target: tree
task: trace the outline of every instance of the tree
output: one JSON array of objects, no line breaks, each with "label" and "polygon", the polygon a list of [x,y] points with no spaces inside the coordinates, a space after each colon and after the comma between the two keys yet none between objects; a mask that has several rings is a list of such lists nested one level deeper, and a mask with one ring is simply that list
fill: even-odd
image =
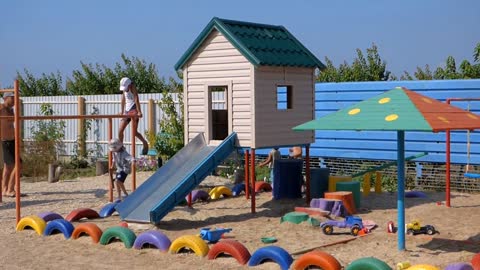
[{"label": "tree", "polygon": [[391,72],[386,69],[386,62],[382,60],[378,52],[378,47],[372,43],[372,47],[366,49],[366,58],[360,49],[356,49],[357,56],[350,66],[345,60],[337,69],[329,58],[325,57],[326,68],[320,72],[317,77],[317,81],[322,82],[337,82],[360,81],[386,81],[391,79]]},{"label": "tree", "polygon": [[39,78],[35,78],[27,69],[23,69],[25,74],[23,77],[18,71],[17,76],[19,81],[20,93],[23,96],[50,96],[65,95],[67,94],[65,90],[62,86],[62,78],[59,72],[47,74],[43,73]]},{"label": "tree", "polygon": [[426,65],[424,69],[417,67],[417,70],[414,74],[414,78],[409,73],[405,71],[401,78],[405,80],[437,80],[460,79],[469,79],[480,78],[480,65],[479,61],[480,53],[480,43],[477,43],[473,54],[474,58],[474,62],[473,64],[466,60],[463,60],[458,69],[457,66],[456,61],[453,56],[448,56],[445,63],[445,67],[438,67],[432,75],[429,65]]}]

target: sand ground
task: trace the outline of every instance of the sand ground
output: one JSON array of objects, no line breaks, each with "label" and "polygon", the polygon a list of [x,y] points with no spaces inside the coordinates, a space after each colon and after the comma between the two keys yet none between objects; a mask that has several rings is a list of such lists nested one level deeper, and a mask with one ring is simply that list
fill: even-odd
[{"label": "sand ground", "polygon": [[[406,251],[397,251],[397,236],[386,232],[387,221],[397,221],[396,194],[385,193],[379,194],[373,193],[362,199],[362,207],[359,215],[365,220],[375,221],[379,226],[372,233],[349,242],[319,249],[335,256],[343,266],[362,257],[373,256],[386,262],[393,267],[399,262],[408,261],[412,264],[431,264],[442,268],[453,262],[469,262],[473,255],[480,252],[480,194],[452,193],[452,208],[439,205],[435,202],[444,200],[444,193],[427,192],[428,198],[406,198],[406,221],[418,219],[424,224],[432,224],[441,233],[432,237],[424,235],[407,236]],[[230,257],[222,257],[212,261],[198,257],[192,253],[171,254],[163,253],[155,249],[126,249],[120,241],[105,246],[92,243],[90,237],[82,237],[77,240],[64,240],[63,235],[58,234],[41,238],[33,230],[15,231],[15,204],[13,198],[3,198],[0,208],[0,269],[187,269],[247,269]],[[194,208],[179,206],[165,217],[159,225],[129,223],[129,227],[137,234],[150,229],[160,230],[172,240],[187,234],[198,234],[202,227],[222,227],[234,229],[227,236],[244,244],[251,253],[266,245],[259,241],[261,237],[272,236],[278,239],[277,245],[292,253],[337,241],[352,238],[346,230],[338,229],[336,234],[329,236],[324,235],[319,228],[305,223],[298,224],[280,223],[280,217],[293,210],[295,206],[306,206],[304,200],[271,200],[271,193],[262,193],[257,196],[257,212],[252,215],[250,202],[243,196],[193,204]],[[22,193],[29,195],[22,198],[22,216],[33,215],[46,211],[52,211],[65,216],[75,209],[82,207],[92,208],[98,211],[108,202],[107,189],[107,176],[94,177],[62,181],[57,183],[38,182],[34,183],[22,183]],[[120,220],[118,214],[105,219],[91,220],[104,229],[119,224]],[[210,177],[203,183],[212,186],[229,182],[217,177]],[[252,269],[280,269],[274,262],[267,262]],[[139,185],[153,173],[140,171],[137,178]],[[127,187],[131,186],[131,178],[127,179]]]}]

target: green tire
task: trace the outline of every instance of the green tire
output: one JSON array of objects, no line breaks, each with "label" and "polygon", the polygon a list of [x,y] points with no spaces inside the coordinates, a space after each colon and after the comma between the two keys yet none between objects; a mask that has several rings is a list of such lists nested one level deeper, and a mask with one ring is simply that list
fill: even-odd
[{"label": "green tire", "polygon": [[392,269],[389,265],[382,261],[373,257],[367,257],[359,259],[358,259],[350,263],[345,269],[346,270],[392,270]]},{"label": "green tire", "polygon": [[135,242],[136,236],[134,232],[127,228],[119,226],[109,227],[106,231],[104,231],[100,239],[100,244],[102,245],[106,245],[110,243],[113,239],[117,238],[123,242],[126,248],[131,248]]}]

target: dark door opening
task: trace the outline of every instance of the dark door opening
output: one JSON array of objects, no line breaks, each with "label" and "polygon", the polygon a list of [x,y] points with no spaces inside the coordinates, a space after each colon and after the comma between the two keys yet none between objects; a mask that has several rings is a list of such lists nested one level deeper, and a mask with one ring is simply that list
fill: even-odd
[{"label": "dark door opening", "polygon": [[211,130],[212,134],[211,136],[211,140],[224,140],[228,135],[228,117],[227,94],[227,86],[217,86],[213,87],[210,87],[211,109]]}]

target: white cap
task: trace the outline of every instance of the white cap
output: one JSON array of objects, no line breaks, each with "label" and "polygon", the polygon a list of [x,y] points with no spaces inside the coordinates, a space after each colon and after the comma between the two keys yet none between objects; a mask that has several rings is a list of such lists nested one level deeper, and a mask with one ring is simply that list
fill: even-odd
[{"label": "white cap", "polygon": [[8,97],[14,97],[14,93],[12,92],[5,92],[3,95],[3,97],[4,99]]},{"label": "white cap", "polygon": [[131,84],[131,80],[127,77],[123,77],[120,82],[120,90],[123,91],[127,90],[130,84]]},{"label": "white cap", "polygon": [[109,148],[110,151],[114,151],[115,152],[119,150],[120,150],[120,149],[123,145],[120,141],[119,139],[115,138],[113,139],[111,139],[108,144]]}]

